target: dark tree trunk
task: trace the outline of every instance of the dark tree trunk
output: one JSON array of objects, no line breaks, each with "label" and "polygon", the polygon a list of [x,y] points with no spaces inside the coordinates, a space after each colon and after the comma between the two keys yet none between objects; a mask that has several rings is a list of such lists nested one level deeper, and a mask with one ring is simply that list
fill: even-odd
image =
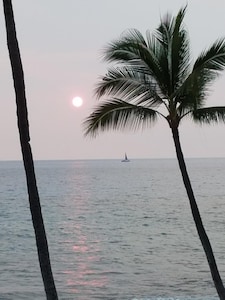
[{"label": "dark tree trunk", "polygon": [[172,128],[173,138],[176,150],[177,157],[183,180],[186,189],[190,204],[193,217],[199,237],[205,252],[213,280],[218,294],[220,299],[223,300],[225,299],[225,289],[219,273],[213,252],[210,242],[203,225],[198,207],[195,198],[187,170],[184,158],[182,151],[179,137],[179,133],[177,128]]},{"label": "dark tree trunk", "polygon": [[27,182],[28,195],[29,197],[30,208],[35,235],[39,261],[47,299],[50,300],[57,300],[58,298],[51,268],[48,246],[42,215],[41,208],[35,175],[32,153],[30,143],[28,118],[25,91],[24,77],[22,65],[16,33],[13,11],[11,0],[3,0],[4,11],[5,17],[8,47],[14,83],[16,98],[17,110],[18,126],[23,159]]}]

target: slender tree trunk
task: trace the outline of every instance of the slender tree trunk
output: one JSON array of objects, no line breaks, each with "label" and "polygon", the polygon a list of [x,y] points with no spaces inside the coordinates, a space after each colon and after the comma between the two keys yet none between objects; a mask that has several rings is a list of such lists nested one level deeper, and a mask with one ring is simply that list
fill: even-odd
[{"label": "slender tree trunk", "polygon": [[179,136],[178,128],[172,128],[173,138],[176,150],[177,157],[183,180],[186,189],[190,204],[193,217],[199,237],[206,255],[207,259],[215,286],[220,299],[223,300],[225,299],[225,289],[218,270],[216,262],[210,242],[203,225],[198,207],[195,198],[187,170],[184,158],[181,147]]},{"label": "slender tree trunk", "polygon": [[27,185],[30,207],[35,235],[40,267],[45,289],[47,300],[57,300],[58,298],[51,267],[47,241],[41,209],[35,174],[33,159],[30,143],[28,118],[26,100],[24,78],[22,65],[16,33],[13,11],[11,0],[3,0],[7,36],[7,40],[9,53],[13,76],[16,98],[17,110],[18,126],[23,159],[27,182]]}]

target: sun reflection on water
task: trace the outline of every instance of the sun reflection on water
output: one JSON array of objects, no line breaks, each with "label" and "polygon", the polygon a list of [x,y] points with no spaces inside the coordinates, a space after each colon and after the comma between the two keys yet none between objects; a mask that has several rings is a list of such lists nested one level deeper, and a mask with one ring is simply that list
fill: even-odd
[{"label": "sun reflection on water", "polygon": [[95,288],[102,288],[107,284],[108,280],[107,276],[101,274],[100,270],[94,269],[92,265],[96,265],[96,262],[100,261],[100,258],[98,254],[99,249],[98,247],[99,241],[94,241],[91,246],[88,246],[86,236],[81,235],[79,240],[76,244],[72,246],[72,249],[75,254],[74,259],[74,270],[65,270],[64,272],[67,276],[67,284],[72,292],[77,293],[84,287]]},{"label": "sun reflection on water", "polygon": [[[96,236],[96,232],[92,226],[92,216],[95,210],[93,204],[91,192],[85,187],[90,186],[90,176],[87,176],[81,164],[82,173],[79,173],[79,166],[71,177],[70,186],[69,190],[71,197],[69,197],[67,207],[70,207],[68,214],[69,219],[65,219],[64,228],[64,234],[65,232],[68,240],[64,240],[64,247],[66,247],[66,252],[70,255],[66,256],[69,260],[65,261],[63,274],[65,275],[66,284],[69,290],[77,296],[83,294],[84,289],[90,293],[90,294],[98,289],[106,287],[109,281],[108,276],[102,266],[103,249],[100,238]],[[74,216],[71,220],[71,211],[75,211]]]}]

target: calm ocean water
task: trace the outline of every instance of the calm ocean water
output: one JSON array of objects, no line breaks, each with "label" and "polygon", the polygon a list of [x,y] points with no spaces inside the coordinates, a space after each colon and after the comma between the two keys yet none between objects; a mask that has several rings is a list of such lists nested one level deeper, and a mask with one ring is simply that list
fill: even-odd
[{"label": "calm ocean water", "polygon": [[[118,160],[54,161],[35,161],[36,173],[54,275],[60,300],[113,299],[117,300],[210,299],[217,299],[208,266],[194,226],[187,197],[185,192],[176,160],[170,159],[156,160],[133,160],[129,163],[122,163]],[[28,203],[24,173],[22,162],[0,162],[0,241],[0,300],[14,299],[18,300],[45,299],[39,268],[33,231]],[[188,168],[204,223],[212,244],[222,277],[225,280],[225,159],[187,159]]]}]

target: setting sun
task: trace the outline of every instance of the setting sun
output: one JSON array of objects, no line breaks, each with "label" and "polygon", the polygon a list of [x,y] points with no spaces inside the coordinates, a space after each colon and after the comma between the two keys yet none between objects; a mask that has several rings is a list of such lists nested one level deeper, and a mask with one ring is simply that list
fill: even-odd
[{"label": "setting sun", "polygon": [[73,106],[78,107],[82,106],[83,102],[83,99],[82,98],[77,96],[78,97],[74,97],[72,100],[72,102]]}]

